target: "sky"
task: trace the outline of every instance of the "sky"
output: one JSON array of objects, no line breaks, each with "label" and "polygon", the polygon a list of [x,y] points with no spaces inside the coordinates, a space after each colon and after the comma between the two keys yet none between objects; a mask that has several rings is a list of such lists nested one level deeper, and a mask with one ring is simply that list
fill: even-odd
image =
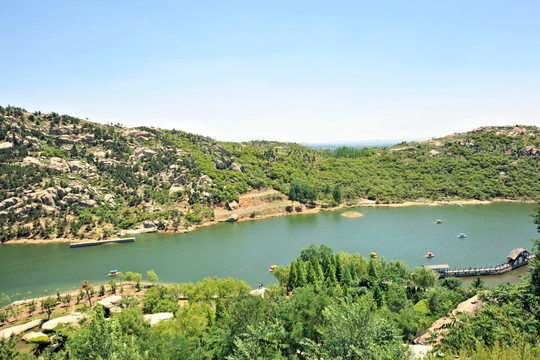
[{"label": "sky", "polygon": [[540,1],[457,0],[449,1],[340,1],[295,0],[103,1],[20,1],[2,1],[0,28],[0,105],[22,107],[29,111],[55,112],[88,119],[95,122],[182,130],[226,141],[271,140],[316,143],[440,137],[489,125],[540,125]]}]

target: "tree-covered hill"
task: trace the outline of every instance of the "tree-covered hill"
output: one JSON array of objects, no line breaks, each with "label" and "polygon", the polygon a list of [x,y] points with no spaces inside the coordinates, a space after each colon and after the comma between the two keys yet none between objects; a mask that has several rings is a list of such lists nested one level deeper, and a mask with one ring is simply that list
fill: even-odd
[{"label": "tree-covered hill", "polygon": [[117,124],[103,125],[65,115],[34,113],[9,106],[0,110],[0,241],[22,238],[52,239],[57,238],[105,238],[124,230],[142,227],[171,231],[179,231],[214,219],[213,209],[239,199],[238,195],[256,189],[272,188],[298,201],[330,206],[345,202],[352,205],[365,198],[378,203],[393,203],[418,200],[489,199],[495,198],[524,200],[540,198],[540,128],[530,126],[488,127],[429,141],[405,143],[388,148],[355,149],[346,147],[331,151],[314,150],[297,144],[262,141],[241,143],[221,142],[202,136],[175,130],[166,130],[149,127],[127,128]]}]

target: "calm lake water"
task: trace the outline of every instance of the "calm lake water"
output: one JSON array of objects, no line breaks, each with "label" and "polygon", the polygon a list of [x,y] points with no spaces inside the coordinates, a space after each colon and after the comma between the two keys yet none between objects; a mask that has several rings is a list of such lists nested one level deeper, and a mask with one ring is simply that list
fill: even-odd
[{"label": "calm lake water", "polygon": [[[497,203],[491,205],[439,206],[435,207],[419,206],[396,208],[356,208],[365,216],[360,218],[345,218],[338,212],[290,216],[240,223],[224,223],[185,234],[149,234],[136,236],[136,243],[71,249],[68,244],[16,245],[0,245],[0,293],[25,295],[30,290],[33,296],[42,296],[46,290],[50,293],[77,288],[85,278],[93,282],[106,282],[108,270],[140,272],[146,279],[146,271],[152,269],[158,274],[160,282],[195,282],[207,277],[232,277],[244,280],[254,287],[262,280],[265,284],[275,282],[268,269],[271,264],[286,265],[299,256],[300,250],[312,244],[326,244],[338,252],[359,253],[367,257],[372,250],[388,261],[400,259],[410,267],[428,264],[447,264],[451,266],[494,265],[504,262],[510,250],[520,247],[531,249],[533,239],[539,236],[530,216],[535,204]],[[503,281],[515,281],[517,274],[507,274]],[[431,259],[424,258],[424,254],[431,250],[436,256]],[[463,232],[469,236],[465,239],[458,238],[457,234]],[[442,219],[442,224],[435,224],[436,219]]]}]

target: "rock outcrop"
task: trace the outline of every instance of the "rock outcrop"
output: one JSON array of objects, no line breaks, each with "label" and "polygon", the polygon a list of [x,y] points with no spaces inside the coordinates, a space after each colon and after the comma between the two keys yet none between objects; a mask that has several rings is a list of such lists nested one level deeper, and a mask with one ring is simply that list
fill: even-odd
[{"label": "rock outcrop", "polygon": [[21,325],[6,328],[0,331],[0,338],[8,339],[12,336],[15,336],[20,334],[28,330],[38,326],[42,324],[45,321],[42,319],[38,319]]},{"label": "rock outcrop", "polygon": [[32,332],[25,334],[22,338],[25,342],[29,343],[33,343],[43,345],[49,344],[50,340],[48,336],[42,332]]},{"label": "rock outcrop", "polygon": [[79,321],[84,318],[86,318],[86,315],[79,313],[74,312],[70,315],[65,316],[53,319],[46,322],[42,325],[42,329],[46,331],[51,331],[61,324],[65,324],[71,326],[79,326]]},{"label": "rock outcrop", "polygon": [[150,326],[153,326],[157,324],[162,321],[171,319],[173,316],[173,314],[169,312],[168,312],[163,313],[151,314],[144,315],[144,320],[150,323]]}]

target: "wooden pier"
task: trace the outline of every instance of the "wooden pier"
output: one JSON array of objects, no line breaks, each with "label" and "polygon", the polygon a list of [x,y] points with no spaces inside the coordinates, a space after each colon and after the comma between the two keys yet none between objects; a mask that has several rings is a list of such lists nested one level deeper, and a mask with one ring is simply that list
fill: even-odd
[{"label": "wooden pier", "polygon": [[117,243],[128,243],[135,242],[135,238],[124,238],[120,239],[105,240],[97,241],[92,241],[88,242],[74,243],[70,244],[70,248],[73,248],[84,247],[102,245],[106,244]]},{"label": "wooden pier", "polygon": [[495,266],[487,267],[476,267],[472,266],[463,268],[451,268],[448,264],[432,265],[424,266],[439,273],[440,278],[451,277],[467,277],[476,276],[499,275],[515,269],[528,264],[530,260],[534,258],[535,255],[522,248],[518,248],[511,251],[507,257],[507,262]]}]

